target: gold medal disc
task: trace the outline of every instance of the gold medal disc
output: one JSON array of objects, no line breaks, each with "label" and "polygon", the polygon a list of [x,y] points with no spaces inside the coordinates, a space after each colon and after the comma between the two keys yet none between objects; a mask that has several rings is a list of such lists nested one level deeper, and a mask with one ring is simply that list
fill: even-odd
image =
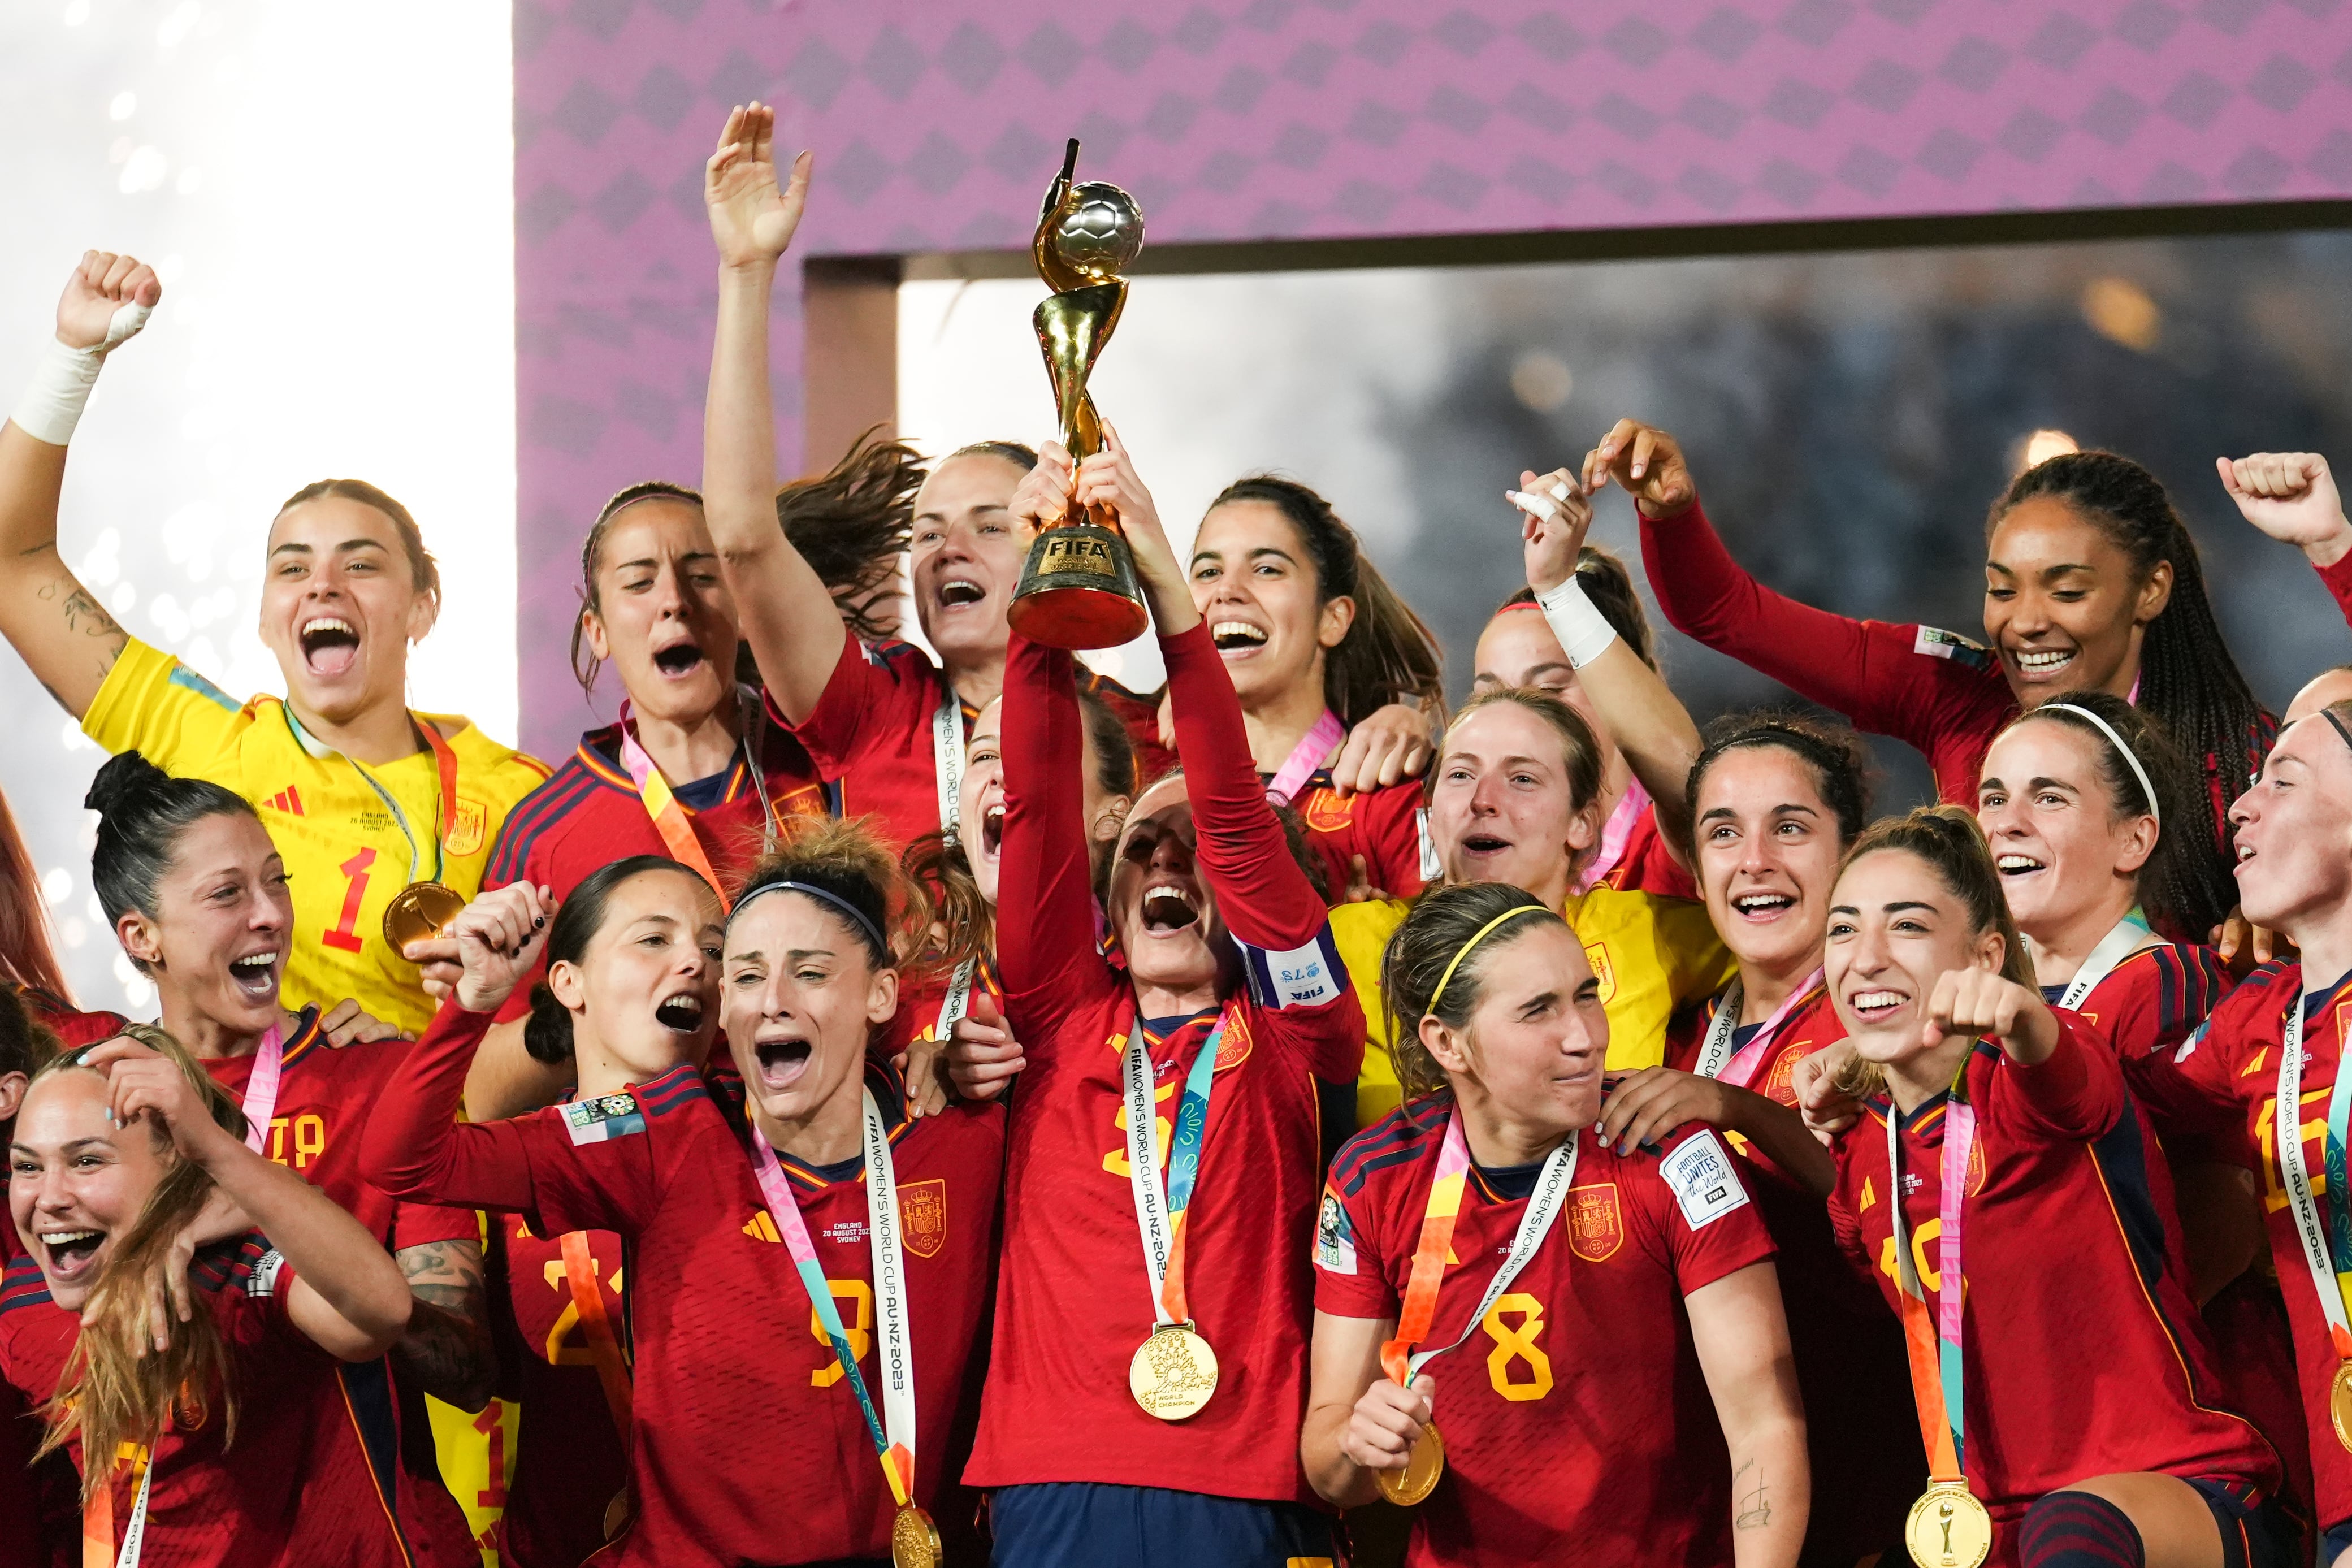
[{"label": "gold medal disc", "polygon": [[895,1568],[938,1568],[944,1555],[941,1539],[933,1521],[920,1506],[912,1502],[902,1505],[894,1517],[891,1540],[891,1558]]},{"label": "gold medal disc", "polygon": [[1376,1482],[1386,1500],[1402,1507],[1412,1507],[1428,1499],[1445,1471],[1444,1446],[1433,1423],[1424,1426],[1410,1451],[1406,1467],[1402,1469],[1382,1469],[1375,1472]]},{"label": "gold medal disc", "polygon": [[1220,1372],[1214,1352],[1190,1322],[1160,1325],[1134,1354],[1130,1363],[1130,1392],[1144,1412],[1171,1422],[1185,1419],[1203,1408],[1216,1390]]},{"label": "gold medal disc", "polygon": [[2348,1451],[2352,1451],[2352,1361],[2340,1363],[2332,1383],[2330,1394],[2331,1424],[2341,1445]]},{"label": "gold medal disc", "polygon": [[466,900],[453,889],[435,881],[419,881],[408,885],[396,893],[386,908],[382,921],[383,933],[395,953],[403,953],[409,943],[433,939],[465,909]]},{"label": "gold medal disc", "polygon": [[629,1494],[625,1485],[609,1502],[603,1518],[604,1539],[609,1542],[618,1538],[628,1522],[630,1515]]},{"label": "gold medal disc", "polygon": [[1945,1481],[1933,1484],[1912,1506],[1906,1525],[1906,1544],[1916,1568],[1979,1568],[1989,1555],[1993,1535],[1992,1521],[1984,1505],[1969,1492],[1964,1483]]}]

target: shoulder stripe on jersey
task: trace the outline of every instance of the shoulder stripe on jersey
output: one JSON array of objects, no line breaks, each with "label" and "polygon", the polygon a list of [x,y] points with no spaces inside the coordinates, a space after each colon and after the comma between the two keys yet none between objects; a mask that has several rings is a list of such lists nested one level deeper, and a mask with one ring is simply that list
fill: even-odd
[{"label": "shoulder stripe on jersey", "polygon": [[10,1259],[0,1278],[0,1315],[20,1309],[47,1303],[51,1298],[37,1261],[27,1254]]},{"label": "shoulder stripe on jersey", "polygon": [[600,786],[599,781],[583,768],[575,768],[576,757],[526,796],[507,816],[484,878],[484,887],[504,886],[519,879],[539,837]]},{"label": "shoulder stripe on jersey", "polygon": [[321,1026],[321,1012],[315,1004],[303,1008],[294,1037],[282,1046],[281,1067],[289,1067],[319,1047],[325,1041],[325,1033]]},{"label": "shoulder stripe on jersey", "polygon": [[1440,1134],[1452,1110],[1451,1100],[1443,1096],[1427,1096],[1409,1103],[1349,1141],[1333,1161],[1328,1178],[1332,1186],[1351,1196],[1373,1173],[1421,1157],[1430,1138]]},{"label": "shoulder stripe on jersey", "polygon": [[697,1069],[690,1064],[681,1063],[634,1089],[639,1110],[648,1118],[656,1118],[673,1112],[692,1100],[709,1099],[709,1094]]}]

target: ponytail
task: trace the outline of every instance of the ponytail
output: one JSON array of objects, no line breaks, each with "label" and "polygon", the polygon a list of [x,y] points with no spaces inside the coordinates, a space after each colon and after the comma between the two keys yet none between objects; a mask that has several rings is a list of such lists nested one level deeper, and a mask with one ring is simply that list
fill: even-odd
[{"label": "ponytail", "polygon": [[785,484],[775,498],[778,521],[788,540],[828,588],[851,634],[866,642],[879,642],[896,634],[896,613],[886,621],[876,606],[893,580],[910,537],[915,497],[929,474],[914,448],[903,442],[881,438],[879,425],[865,431],[826,473]]},{"label": "ponytail", "polygon": [[2221,636],[2208,596],[2198,548],[2159,481],[2141,465],[2112,452],[2091,450],[2056,456],[2021,473],[1990,510],[1987,537],[2010,510],[2028,499],[2045,498],[2063,503],[2089,521],[2128,557],[2136,581],[2144,582],[2159,563],[2170,563],[2174,579],[2167,605],[2145,628],[2140,658],[2139,704],[2161,721],[2192,763],[2202,768],[2210,799],[2180,813],[2179,850],[2183,858],[2209,860],[2226,879],[2231,864],[2216,825],[2258,769],[2276,720],[2257,701]]},{"label": "ponytail", "polygon": [[1211,502],[1209,511],[1233,502],[1257,501],[1276,507],[1298,532],[1316,572],[1318,605],[1344,595],[1354,600],[1356,614],[1341,643],[1326,652],[1324,665],[1325,704],[1348,725],[1358,724],[1391,701],[1418,701],[1430,712],[1443,711],[1442,654],[1434,634],[1390,586],[1362,551],[1359,538],[1319,494],[1295,480],[1259,474],[1232,483]]},{"label": "ponytail", "polygon": [[[215,1184],[202,1166],[177,1157],[169,1131],[151,1122],[151,1134],[166,1169],[129,1228],[118,1236],[79,1314],[80,1327],[63,1377],[43,1413],[47,1425],[36,1460],[56,1451],[79,1435],[84,1458],[81,1495],[85,1500],[112,1483],[112,1458],[127,1441],[152,1451],[169,1423],[192,1430],[207,1420],[208,1402],[217,1396],[224,1423],[224,1446],[234,1440],[237,1412],[226,1381],[227,1350],[210,1305],[202,1302],[185,1323],[173,1324],[166,1348],[153,1348],[148,1294],[151,1279],[168,1265],[178,1238],[205,1207]],[[121,1032],[169,1059],[187,1080],[218,1126],[242,1139],[247,1123],[238,1105],[169,1033],[151,1026],[128,1023]],[[36,1074],[36,1082],[65,1071],[96,1071],[82,1065],[86,1051],[57,1055]]]}]

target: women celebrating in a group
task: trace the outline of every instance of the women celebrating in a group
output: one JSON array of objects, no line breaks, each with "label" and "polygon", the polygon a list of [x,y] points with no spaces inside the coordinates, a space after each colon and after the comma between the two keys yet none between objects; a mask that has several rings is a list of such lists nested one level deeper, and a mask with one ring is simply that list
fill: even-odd
[{"label": "women celebrating in a group", "polygon": [[133,752],[102,765],[87,801],[99,814],[92,880],[126,956],[155,985],[162,1025],[226,1093],[237,1097],[261,1152],[326,1192],[395,1254],[417,1302],[388,1370],[381,1359],[341,1369],[352,1419],[373,1456],[399,1456],[405,1479],[377,1477],[406,1537],[435,1561],[456,1561],[471,1548],[466,1522],[439,1482],[421,1392],[472,1412],[489,1403],[492,1376],[478,1219],[469,1209],[394,1203],[362,1177],[359,1140],[380,1095],[407,1061],[411,1047],[375,1026],[343,1042],[332,1041],[317,1006],[289,1013],[280,1002],[281,979],[298,942],[285,864],[250,805],[226,788],[197,779],[171,779]]},{"label": "women celebrating in a group", "polygon": [[1320,1171],[1319,1100],[1352,1089],[1362,1057],[1363,1023],[1332,951],[1324,911],[1254,768],[1238,699],[1150,500],[1112,434],[1108,448],[1080,465],[1072,500],[1110,509],[1132,546],[1166,664],[1181,772],[1146,788],[1128,816],[1111,861],[1106,911],[1125,969],[1108,963],[1097,943],[1078,766],[1081,721],[1071,657],[1015,638],[1004,703],[1004,817],[1000,907],[1023,916],[998,923],[999,957],[1009,1016],[1029,1058],[1013,1105],[1001,1291],[982,1426],[967,1479],[996,1490],[990,1512],[1000,1562],[1052,1568],[1101,1563],[1111,1541],[1127,1562],[1278,1565],[1332,1555],[1328,1521],[1308,1505],[1294,1441],[1305,1404],[1308,1282],[1305,1262]]},{"label": "women celebrating in a group", "polygon": [[2147,707],[2202,766],[2206,806],[2178,825],[2181,853],[2225,866],[2226,807],[2258,765],[2276,722],[2256,701],[2221,638],[2207,597],[2196,546],[2156,478],[2129,459],[2097,450],[2060,455],[2020,474],[1993,507],[1988,525],[1984,627],[1989,647],[1935,627],[1859,622],[1808,607],[1766,589],[1732,562],[1707,520],[1680,447],[1665,432],[1622,420],[1585,460],[1585,479],[1594,486],[1613,478],[1634,496],[1642,521],[1644,566],[1663,610],[1676,627],[1848,717],[1860,729],[1905,740],[1927,755],[1947,802],[1973,802],[1985,745],[2016,710],[2072,691],[2097,689]]},{"label": "women celebrating in a group", "polygon": [[1842,1086],[1866,1100],[1866,1114],[1837,1141],[1832,1214],[1849,1249],[1906,1321],[1915,1399],[1933,1479],[1906,1528],[1915,1552],[1990,1540],[1995,1563],[2223,1568],[2290,1562],[2292,1537],[2268,1497],[2280,1485],[2277,1456],[2253,1425],[2227,1408],[2189,1289],[2168,1176],[2145,1112],[2126,1092],[2116,1055],[2070,1013],[2047,1006],[2002,900],[2001,880],[1972,816],[1950,806],[1923,809],[1869,829],[1848,856],[1832,897],[1826,979],[1849,1035]]},{"label": "women celebrating in a group", "polygon": [[1318,1220],[1312,1401],[1299,1452],[1318,1492],[1339,1506],[1423,1493],[1407,1563],[1470,1564],[1737,1563],[1743,1568],[1795,1564],[1805,1532],[1810,1491],[1804,1430],[1767,1232],[1715,1133],[1702,1129],[1614,1155],[1594,1131],[1611,1026],[1579,938],[1552,909],[1518,889],[1488,884],[1446,888],[1425,896],[1389,944],[1384,989],[1410,1102],[1341,1151]]},{"label": "women celebrating in a group", "polygon": [[[11,1263],[0,1296],[0,1377],[48,1415],[47,1446],[65,1449],[81,1469],[82,1562],[152,1561],[201,1564],[351,1564],[399,1568],[425,1559],[378,1503],[372,1458],[345,1414],[335,1366],[381,1359],[407,1322],[412,1302],[399,1268],[362,1225],[297,1173],[253,1151],[237,1104],[161,1031],[132,1025],[129,1036],[56,1058],[27,1092],[10,1142],[12,1220],[29,1251]],[[202,1214],[226,1204],[268,1237],[200,1254],[193,1269],[175,1247]]]},{"label": "women celebrating in a group", "polygon": [[[128,635],[65,565],[57,546],[57,511],[79,400],[0,431],[0,556],[21,563],[0,580],[0,630],[91,738],[111,752],[137,750],[169,772],[219,782],[263,810],[294,874],[295,934],[284,977],[290,995],[307,1003],[352,997],[372,1016],[414,1030],[432,1016],[414,963],[394,948],[393,935],[426,935],[476,889],[507,811],[547,776],[543,768],[456,717],[413,713],[404,706],[408,645],[430,632],[440,605],[438,573],[407,510],[363,480],[329,479],[303,487],[285,502],[270,527],[259,633],[277,658],[289,695],[238,703],[172,657]],[[131,258],[90,253],[67,285],[43,385],[62,376],[86,395],[101,358],[136,332],[162,292],[152,270]]]},{"label": "women celebrating in a group", "polygon": [[[1001,1110],[967,1106],[910,1122],[898,1079],[868,1058],[869,1037],[898,1004],[890,912],[906,893],[886,850],[853,825],[821,824],[759,862],[725,920],[709,885],[676,862],[645,860],[608,888],[602,925],[581,935],[579,965],[550,966],[550,987],[567,1013],[633,1075],[655,1064],[661,1030],[678,1037],[676,1064],[620,1091],[492,1124],[452,1125],[467,1058],[547,937],[547,900],[527,883],[487,894],[457,921],[465,974],[369,1131],[367,1171],[389,1191],[514,1213],[536,1237],[610,1230],[626,1247],[634,1403],[649,1414],[631,1434],[626,1525],[609,1559],[626,1563],[821,1563],[887,1554],[894,1530],[920,1530],[925,1508],[950,1532],[962,1521],[941,1458],[968,1424],[967,1372],[986,1308],[1003,1141]],[[690,1059],[716,1004],[740,1086],[706,1084]]]}]

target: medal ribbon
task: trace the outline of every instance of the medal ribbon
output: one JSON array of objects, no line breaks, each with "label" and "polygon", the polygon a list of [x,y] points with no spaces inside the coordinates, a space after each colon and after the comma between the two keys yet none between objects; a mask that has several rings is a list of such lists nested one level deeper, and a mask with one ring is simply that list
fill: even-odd
[{"label": "medal ribbon", "polygon": [[110,1484],[95,1490],[83,1510],[82,1550],[83,1568],[137,1568],[142,1552],[144,1529],[147,1521],[153,1468],[152,1461],[140,1467],[141,1474],[131,1513],[119,1553],[113,1540],[113,1513]]},{"label": "medal ribbon", "polygon": [[1296,746],[1265,787],[1266,797],[1277,804],[1287,805],[1346,736],[1346,727],[1328,708]]},{"label": "medal ribbon", "polygon": [[1743,1003],[1743,986],[1736,977],[1721,998],[1694,1070],[1698,1075],[1748,1089],[1767,1056],[1768,1050],[1786,1021],[1822,993],[1825,970],[1819,966],[1793,990],[1736,1053],[1732,1045]]},{"label": "medal ribbon", "polygon": [[435,757],[439,784],[438,819],[432,839],[435,850],[434,870],[431,879],[421,877],[422,851],[408,817],[393,793],[356,759],[334,751],[310,734],[288,706],[282,710],[299,744],[314,755],[341,755],[378,796],[410,846],[410,883],[427,879],[438,881],[445,870],[444,834],[456,818],[457,763],[454,752],[431,723],[409,713],[412,730],[421,737]]},{"label": "medal ribbon", "polygon": [[953,972],[931,1035],[932,1039],[944,1042],[950,1039],[954,1026],[968,1015],[977,961],[971,957],[960,962]]},{"label": "medal ribbon", "polygon": [[2273,1125],[2280,1168],[2297,1236],[2339,1360],[2352,1363],[2352,1321],[2347,1321],[2346,1300],[2347,1274],[2337,1264],[2352,1251],[2336,1244],[2346,1226],[2344,1178],[2346,1122],[2352,1107],[2352,1076],[2338,1066],[2336,1087],[2330,1093],[2324,1152],[2335,1215],[2324,1215],[2313,1188],[2304,1150],[2300,1106],[2305,1052],[2305,996],[2299,993],[2288,1014],[2282,1039]]},{"label": "medal ribbon", "polygon": [[1582,894],[1600,883],[1621,862],[1627,844],[1643,812],[1653,803],[1638,778],[1633,778],[1604,826],[1598,852],[1578,875],[1573,891]]},{"label": "medal ribbon", "polygon": [[281,1025],[274,1021],[265,1035],[254,1059],[241,1107],[247,1124],[244,1140],[250,1150],[266,1157],[271,1124],[281,1079],[283,1053]]},{"label": "medal ribbon", "polygon": [[1214,1062],[1233,1013],[1229,1005],[1201,1048],[1188,1074],[1172,1129],[1164,1199],[1157,1143],[1153,1071],[1139,1016],[1130,1020],[1130,1038],[1122,1057],[1122,1074],[1129,1124],[1127,1131],[1131,1185],[1144,1257],[1154,1301],[1155,1322],[1162,1326],[1191,1322],[1183,1279],[1183,1223],[1194,1188],[1210,1102],[1214,1089]]},{"label": "medal ribbon", "polygon": [[1932,1482],[1965,1484],[1964,1357],[1962,1344],[1964,1300],[1961,1236],[1967,1171],[1977,1129],[1972,1106],[1959,1097],[1958,1087],[1969,1063],[1964,1058],[1947,1104],[1941,1168],[1938,1303],[1932,1321],[1906,1231],[1901,1171],[1900,1113],[1890,1101],[1887,1117],[1890,1182],[1889,1204],[1901,1291],[1900,1306],[1915,1399]]},{"label": "medal ribbon", "polygon": [[724,911],[732,906],[688,816],[664,775],[637,740],[633,728],[631,703],[625,698],[620,710],[621,753],[624,765],[640,795],[641,802],[671,858],[697,872],[717,891]]},{"label": "medal ribbon", "polygon": [[959,837],[961,784],[966,759],[961,700],[943,669],[940,674],[942,699],[932,718],[932,734],[940,826],[947,843],[955,844]]},{"label": "medal ribbon", "polygon": [[[806,1293],[857,1401],[894,1498],[900,1509],[910,1505],[915,1439],[911,1357],[898,1249],[894,1176],[887,1133],[870,1089],[864,1093],[863,1113],[869,1226],[876,1255],[876,1334],[886,1386],[886,1421],[876,1410],[805,1225],[776,1154],[756,1125],[751,1129],[753,1168],[772,1216],[789,1250]],[[893,1267],[880,1268],[886,1224]],[[881,1211],[886,1196],[892,1205],[886,1223]]]},{"label": "medal ribbon", "polygon": [[2100,942],[2086,957],[2080,970],[2063,994],[2056,1006],[2070,1011],[2077,1010],[2096,985],[2124,960],[2151,938],[2152,932],[2141,911],[2137,907],[2125,916]]},{"label": "medal ribbon", "polygon": [[631,1443],[633,1427],[633,1394],[630,1373],[604,1301],[596,1267],[585,1230],[563,1233],[560,1244],[565,1275],[579,1322],[588,1344],[617,1434],[625,1446]]},{"label": "medal ribbon", "polygon": [[1381,1345],[1382,1368],[1394,1382],[1405,1386],[1424,1364],[1465,1342],[1538,1251],[1570,1190],[1577,1164],[1580,1133],[1572,1133],[1546,1158],[1505,1258],[1455,1342],[1443,1347],[1412,1353],[1412,1346],[1427,1337],[1470,1164],[1459,1106],[1452,1113],[1426,1204],[1396,1335]]}]

